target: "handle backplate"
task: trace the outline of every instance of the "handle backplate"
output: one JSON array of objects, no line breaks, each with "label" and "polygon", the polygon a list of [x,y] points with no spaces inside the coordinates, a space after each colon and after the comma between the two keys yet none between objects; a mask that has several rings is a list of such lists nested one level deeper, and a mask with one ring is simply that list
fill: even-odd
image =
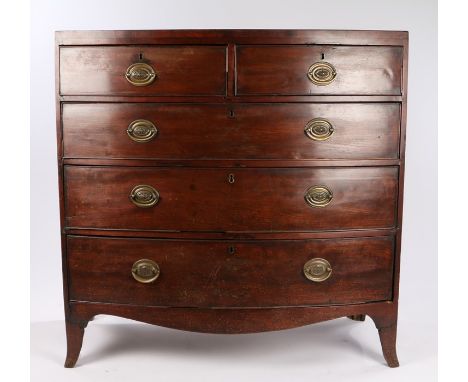
[{"label": "handle backplate", "polygon": [[145,143],[150,141],[156,137],[158,131],[155,125],[150,121],[143,119],[139,119],[130,123],[127,129],[127,134],[133,141],[141,143]]},{"label": "handle backplate", "polygon": [[159,193],[156,189],[151,186],[147,185],[136,185],[132,190],[129,196],[131,202],[137,206],[142,208],[146,208],[151,207],[157,204],[160,198]]},{"label": "handle backplate", "polygon": [[156,78],[156,74],[153,68],[148,64],[142,62],[138,62],[133,64],[128,67],[126,71],[125,76],[128,82],[135,86],[147,86],[151,84]]},{"label": "handle backplate", "polygon": [[304,198],[307,204],[312,207],[324,207],[328,205],[332,201],[333,197],[333,193],[328,187],[324,186],[312,186],[305,192]]},{"label": "handle backplate", "polygon": [[332,269],[330,263],[326,260],[322,258],[313,258],[305,263],[303,269],[304,274],[306,278],[312,281],[317,282],[322,282],[329,278],[332,273]]},{"label": "handle backplate", "polygon": [[151,260],[147,259],[140,259],[133,264],[131,271],[133,278],[137,281],[141,283],[150,283],[154,281],[158,278],[160,274],[160,270],[159,265],[155,262]]},{"label": "handle backplate", "polygon": [[332,125],[328,120],[321,118],[314,118],[307,123],[304,129],[306,136],[311,139],[317,141],[323,141],[328,139],[333,135],[334,129]]},{"label": "handle backplate", "polygon": [[336,77],[337,73],[333,65],[327,62],[320,61],[311,65],[308,70],[307,75],[310,81],[316,85],[323,86],[328,85],[333,82]]}]

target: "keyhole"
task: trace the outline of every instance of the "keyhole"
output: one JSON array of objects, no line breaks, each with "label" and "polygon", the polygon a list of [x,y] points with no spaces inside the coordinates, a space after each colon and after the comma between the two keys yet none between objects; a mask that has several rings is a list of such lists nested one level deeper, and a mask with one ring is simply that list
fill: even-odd
[{"label": "keyhole", "polygon": [[143,53],[139,53],[139,60],[143,60]]},{"label": "keyhole", "polygon": [[324,57],[324,53],[321,53],[321,58],[323,61]]},{"label": "keyhole", "polygon": [[231,255],[235,254],[236,250],[237,249],[233,246],[229,246],[228,249],[228,253]]},{"label": "keyhole", "polygon": [[230,109],[229,112],[229,118],[235,118],[235,114],[233,109]]},{"label": "keyhole", "polygon": [[228,175],[228,182],[232,184],[235,182],[235,178],[234,173],[233,175],[232,173]]}]

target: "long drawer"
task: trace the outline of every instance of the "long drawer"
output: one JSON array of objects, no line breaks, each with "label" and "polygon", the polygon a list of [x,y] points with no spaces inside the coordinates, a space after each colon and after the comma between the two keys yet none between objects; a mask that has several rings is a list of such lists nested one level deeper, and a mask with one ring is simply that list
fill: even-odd
[{"label": "long drawer", "polygon": [[65,191],[66,227],[151,230],[200,231],[300,231],[381,228],[394,227],[396,214],[398,167],[322,168],[304,168],[274,169],[270,168],[228,169],[168,168],[65,166]]},{"label": "long drawer", "polygon": [[236,61],[237,75],[237,95],[244,95],[262,94],[267,95],[307,95],[318,94],[341,95],[401,95],[401,89],[403,48],[395,46],[371,46],[299,45],[242,45],[237,47]]},{"label": "long drawer", "polygon": [[387,300],[392,299],[394,237],[286,241],[228,241],[178,241],[143,239],[118,239],[68,236],[67,240],[70,300],[156,306],[195,307],[255,307],[342,304]]},{"label": "long drawer", "polygon": [[146,158],[169,159],[380,159],[398,158],[400,118],[400,106],[395,103],[379,104],[375,103],[361,104],[243,104],[227,105],[112,103],[94,104],[63,104],[63,130],[64,156],[70,158]]},{"label": "long drawer", "polygon": [[192,96],[199,95],[226,95],[226,46],[213,46],[167,45],[165,46],[100,46],[60,47],[60,94],[67,95],[186,95]]}]

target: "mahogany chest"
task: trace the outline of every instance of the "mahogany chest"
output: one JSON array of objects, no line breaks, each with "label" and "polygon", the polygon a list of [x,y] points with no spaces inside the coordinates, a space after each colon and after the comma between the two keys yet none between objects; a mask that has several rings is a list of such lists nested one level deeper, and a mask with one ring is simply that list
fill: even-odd
[{"label": "mahogany chest", "polygon": [[56,33],[57,131],[65,314],[68,351],[65,366],[73,368],[78,358],[86,325],[96,314],[109,314],[177,329],[213,333],[245,333],[285,329],[346,316],[359,321],[370,315],[378,329],[384,357],[390,367],[399,366],[395,349],[396,338],[403,190],[407,79],[408,32],[299,30],[180,30],[176,31],[68,31]]}]

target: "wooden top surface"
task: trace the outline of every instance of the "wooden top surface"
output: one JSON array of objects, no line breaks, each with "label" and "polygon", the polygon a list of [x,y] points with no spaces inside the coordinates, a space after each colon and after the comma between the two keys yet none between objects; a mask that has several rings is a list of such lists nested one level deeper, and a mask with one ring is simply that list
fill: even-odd
[{"label": "wooden top surface", "polygon": [[408,31],[345,30],[305,30],[301,29],[293,30],[237,29],[214,29],[210,30],[197,29],[193,30],[127,30],[113,31],[109,30],[81,31],[56,31],[56,41],[58,45],[80,45],[97,44],[101,45],[112,44],[203,44],[211,43],[218,44],[236,43],[259,44],[332,44],[342,45],[346,44],[357,45],[393,45],[406,46],[408,41]]}]

